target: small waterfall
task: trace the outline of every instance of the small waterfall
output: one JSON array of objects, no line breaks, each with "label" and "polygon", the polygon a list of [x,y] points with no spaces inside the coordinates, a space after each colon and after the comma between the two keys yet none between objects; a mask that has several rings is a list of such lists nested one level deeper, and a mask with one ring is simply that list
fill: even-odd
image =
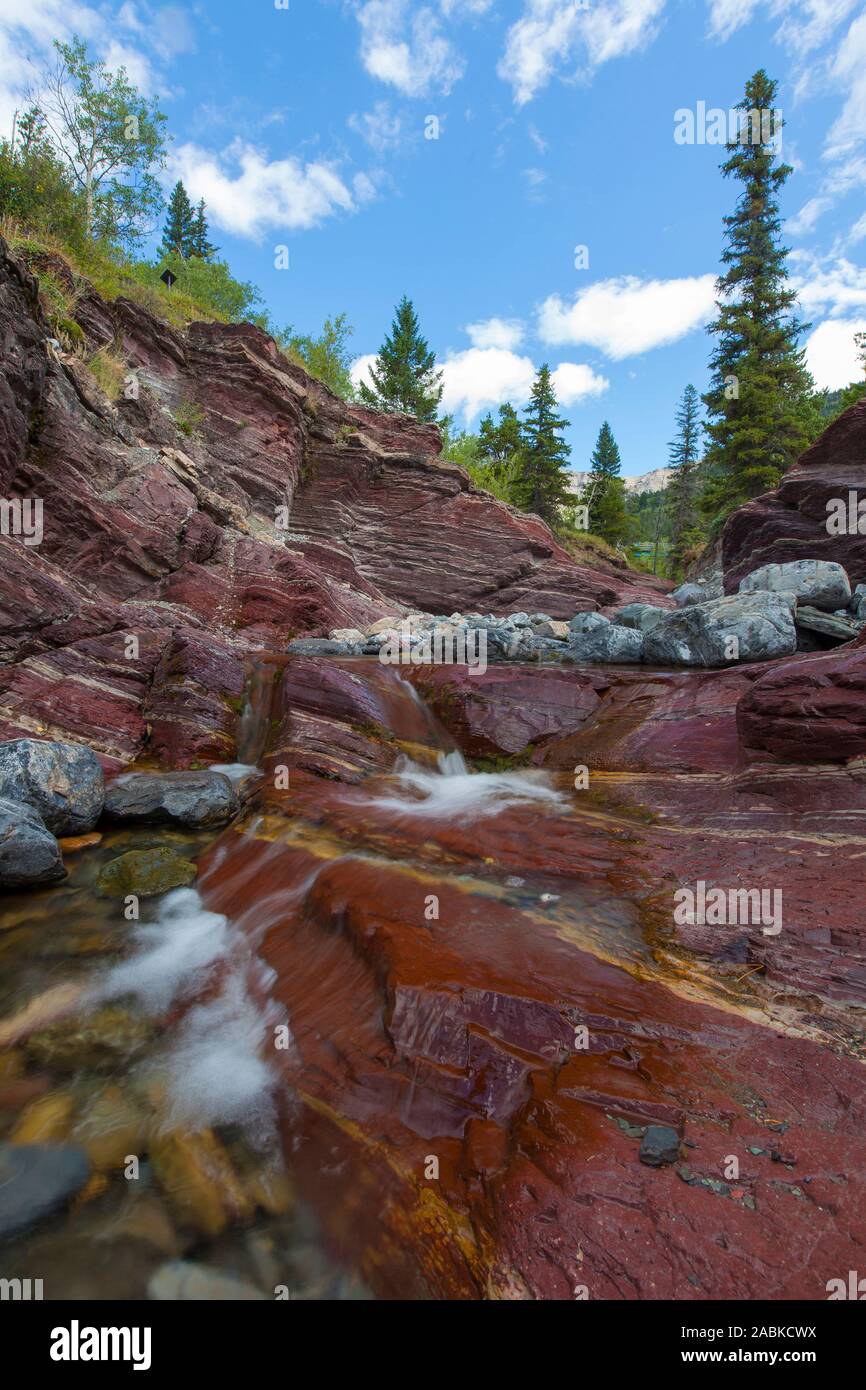
[{"label": "small waterfall", "polygon": [[252,661],[247,679],[243,710],[238,723],[237,740],[237,761],[239,765],[258,767],[266,750],[272,721],[274,717],[279,681],[286,659],[283,655],[268,652]]},{"label": "small waterfall", "polygon": [[420,766],[405,756],[399,759],[392,775],[393,792],[371,796],[368,805],[385,810],[397,811],[406,816],[448,820],[463,823],[497,815],[509,807],[532,804],[558,810],[567,804],[566,798],[552,786],[546,773],[532,769],[490,773],[471,771],[458,750],[438,753],[436,770]]}]

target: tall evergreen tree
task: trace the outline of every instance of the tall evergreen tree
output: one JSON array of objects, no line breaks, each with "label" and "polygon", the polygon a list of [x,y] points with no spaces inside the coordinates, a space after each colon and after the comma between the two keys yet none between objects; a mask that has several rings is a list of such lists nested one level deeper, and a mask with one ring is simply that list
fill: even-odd
[{"label": "tall evergreen tree", "polygon": [[671,530],[670,557],[672,565],[677,575],[683,570],[687,550],[700,539],[697,507],[699,487],[699,466],[701,455],[701,429],[699,396],[693,385],[689,384],[684,389],[675,415],[676,435],[669,445],[669,463],[674,471],[668,484],[666,501],[670,516]]},{"label": "tall evergreen tree", "polygon": [[162,255],[176,254],[185,259],[192,255],[193,209],[183,183],[179,180],[175,185],[170,196],[160,249]]},{"label": "tall evergreen tree", "polygon": [[589,509],[589,530],[613,545],[627,537],[633,526],[627,512],[625,488],[620,476],[621,466],[620,453],[608,421],[603,421],[590,462],[590,474],[584,496]]},{"label": "tall evergreen tree", "polygon": [[762,121],[749,120],[749,112],[768,113],[775,110],[777,86],[761,68],[747,82],[740,110],[740,140],[727,144],[728,159],[720,166],[724,176],[737,178],[744,186],[732,214],[724,219],[726,244],[721,258],[726,269],[717,282],[718,315],[710,330],[717,340],[710,360],[711,384],[703,398],[708,410],[707,484],[703,504],[707,515],[716,521],[741,502],[773,488],[807,443],[813,423],[812,384],[796,342],[807,326],[794,317],[795,292],[789,287],[786,264],[788,250],[781,244],[778,194],[792,171],[789,165],[777,162],[773,142],[755,138]]},{"label": "tall evergreen tree", "polygon": [[201,199],[191,217],[189,240],[190,254],[209,261],[214,258],[219,248],[212,244],[209,239],[209,228],[205,212],[205,201]]},{"label": "tall evergreen tree", "polygon": [[411,414],[424,423],[435,421],[443,390],[441,374],[435,371],[435,358],[421,334],[418,319],[411,301],[404,295],[397,307],[390,332],[386,337],[370,373],[371,385],[361,382],[358,394],[362,403],[380,410]]},{"label": "tall evergreen tree", "polygon": [[530,400],[525,412],[521,430],[521,447],[515,463],[515,475],[511,491],[516,505],[525,510],[533,512],[552,525],[559,520],[559,509],[570,499],[568,461],[572,450],[562,437],[562,432],[570,423],[556,414],[557,402],[549,367],[545,362],[540,368],[533,384]]}]

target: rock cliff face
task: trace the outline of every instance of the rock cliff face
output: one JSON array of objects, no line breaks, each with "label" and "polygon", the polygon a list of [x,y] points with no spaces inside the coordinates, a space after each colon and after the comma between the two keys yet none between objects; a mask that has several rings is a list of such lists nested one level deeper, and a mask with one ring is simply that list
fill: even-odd
[{"label": "rock cliff face", "polygon": [[862,530],[841,534],[828,531],[828,502],[841,501],[847,506],[850,493],[857,493],[860,501],[866,503],[866,397],[862,399],[832,423],[782,480],[777,490],[751,501],[731,515],[724,529],[722,549],[726,592],[735,592],[742,577],[766,564],[805,559],[833,560],[844,565],[853,585],[866,581],[866,504],[863,509]]},{"label": "rock cliff face", "polygon": [[107,304],[91,291],[79,298],[76,313],[90,351],[113,343],[130,367],[124,394],[112,405],[78,356],[54,348],[39,309],[35,279],[0,246],[0,331],[5,367],[0,386],[0,496],[42,501],[45,533],[40,545],[25,546],[19,537],[0,535],[0,736],[28,732],[87,739],[111,766],[142,755],[173,763],[232,756],[235,715],[249,652],[419,607],[447,613],[460,604],[499,613],[526,606],[557,616],[659,595],[664,586],[579,566],[557,544],[546,526],[478,492],[461,470],[440,460],[438,430],[345,404],[281,356],[271,339],[251,325],[194,324],[180,335],[128,300]]}]

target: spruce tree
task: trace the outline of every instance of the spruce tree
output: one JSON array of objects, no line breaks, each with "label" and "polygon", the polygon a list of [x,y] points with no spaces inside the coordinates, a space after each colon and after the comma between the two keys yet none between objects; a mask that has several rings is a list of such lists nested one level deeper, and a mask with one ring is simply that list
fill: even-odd
[{"label": "spruce tree", "polygon": [[435,371],[435,357],[420,333],[419,322],[411,301],[404,295],[397,307],[390,332],[386,337],[370,373],[371,385],[361,382],[358,395],[362,403],[378,410],[410,414],[422,422],[435,422],[443,388],[440,374]]},{"label": "spruce tree", "polygon": [[684,390],[675,415],[676,435],[669,445],[669,463],[674,471],[667,487],[667,506],[671,521],[670,561],[676,574],[682,573],[686,553],[701,537],[698,519],[699,466],[701,455],[701,429],[699,396],[693,385],[688,384]]},{"label": "spruce tree", "polygon": [[619,449],[608,422],[604,420],[597,436],[595,448],[590,459],[590,474],[587,484],[585,496],[589,511],[589,530],[614,545],[629,533],[630,522],[626,512],[625,489],[620,475],[621,461]]},{"label": "spruce tree", "polygon": [[551,526],[558,522],[560,509],[570,498],[568,463],[571,449],[561,436],[569,422],[556,414],[557,402],[549,368],[545,362],[540,368],[533,384],[530,400],[525,412],[521,430],[521,447],[515,463],[515,474],[512,489],[515,505],[537,514]]},{"label": "spruce tree", "polygon": [[208,261],[214,258],[219,248],[213,245],[209,240],[209,229],[205,211],[205,203],[202,198],[198,204],[191,218],[189,241],[190,250],[189,254]]},{"label": "spruce tree", "polygon": [[192,252],[193,209],[183,183],[179,180],[175,185],[170,196],[160,249],[162,255],[174,254],[186,259]]},{"label": "spruce tree", "polygon": [[754,138],[762,120],[749,120],[749,114],[775,111],[777,85],[762,68],[747,81],[744,97],[736,109],[742,112],[739,141],[727,144],[728,159],[720,166],[724,176],[738,179],[744,185],[732,215],[724,219],[726,244],[721,258],[726,269],[717,282],[717,317],[709,330],[717,340],[710,360],[711,384],[703,399],[708,409],[707,485],[702,505],[709,518],[719,520],[737,504],[775,487],[781,476],[807,444],[813,424],[812,384],[796,342],[807,326],[794,317],[795,292],[789,287],[786,264],[788,250],[781,244],[778,194],[792,171],[791,166],[778,162],[772,142]]}]

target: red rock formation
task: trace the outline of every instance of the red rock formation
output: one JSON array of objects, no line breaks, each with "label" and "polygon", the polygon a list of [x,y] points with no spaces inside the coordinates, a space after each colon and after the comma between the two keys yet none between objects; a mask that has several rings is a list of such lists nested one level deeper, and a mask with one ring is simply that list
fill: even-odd
[{"label": "red rock formation", "polygon": [[[577,708],[561,697],[562,671],[510,667],[517,698],[499,669],[478,678],[447,670],[414,674],[466,751],[527,747],[548,768],[568,768],[561,805],[507,810],[460,825],[453,815],[419,816],[402,811],[387,772],[406,740],[434,744],[436,736],[392,669],[291,658],[282,687],[288,708],[277,741],[296,750],[289,792],[268,794],[272,811],[251,838],[230,831],[217,846],[202,885],[207,904],[243,920],[262,942],[297,1047],[285,1064],[299,1101],[290,1124],[301,1184],[335,1246],[384,1297],[572,1299],[584,1287],[592,1298],[826,1298],[826,1281],[854,1261],[866,1217],[861,1066],[846,1004],[866,1004],[863,841],[847,809],[863,802],[862,778],[826,768],[738,770],[736,699],[761,670],[670,674],[576,671]],[[674,928],[673,890],[703,878],[713,884],[784,886],[784,931],[772,938],[756,926]],[[682,1139],[679,1162],[658,1171],[639,1163],[639,1134],[649,1122],[670,1125]],[[593,770],[585,792],[572,787],[572,760],[580,750]],[[340,727],[344,744],[327,743],[322,730]],[[588,1047],[575,1048],[575,1028],[588,1028]],[[734,1181],[725,1170],[733,1154],[741,1165]]]},{"label": "red rock formation", "polygon": [[[270,338],[252,325],[194,324],[180,334],[128,299],[106,304],[92,289],[79,298],[76,311],[90,350],[114,343],[131,369],[125,393],[112,405],[78,356],[51,349],[33,277],[0,245],[0,330],[6,349],[0,387],[0,487],[4,496],[42,499],[45,537],[38,547],[0,536],[0,735],[39,730],[89,740],[110,765],[138,756],[176,763],[233,755],[233,712],[251,651],[282,648],[292,635],[318,635],[411,608],[545,609],[556,616],[663,594],[664,586],[617,571],[588,570],[572,561],[537,518],[523,516],[475,489],[464,472],[439,460],[439,431],[411,420],[344,404],[281,355]],[[52,273],[68,273],[55,258]]]},{"label": "red rock formation", "polygon": [[737,719],[743,745],[750,754],[763,752],[787,763],[844,762],[866,756],[866,629],[857,641],[827,654],[805,655],[778,663],[760,676],[738,706]]},{"label": "red rock formation", "polygon": [[730,515],[723,532],[722,553],[726,593],[736,592],[742,577],[766,564],[803,559],[820,559],[842,563],[853,585],[866,581],[866,522],[862,534],[831,535],[827,529],[827,504],[832,498],[847,501],[850,492],[857,492],[861,500],[866,500],[866,396],[838,417],[784,476],[777,490],[751,501]]}]

